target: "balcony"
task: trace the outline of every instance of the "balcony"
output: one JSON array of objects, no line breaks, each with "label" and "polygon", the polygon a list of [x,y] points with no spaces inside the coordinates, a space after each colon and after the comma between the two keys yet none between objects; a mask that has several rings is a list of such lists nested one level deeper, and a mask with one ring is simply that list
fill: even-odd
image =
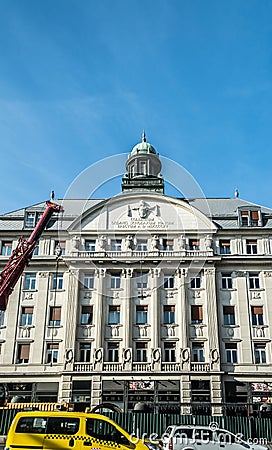
[{"label": "balcony", "polygon": [[103,365],[103,371],[108,373],[117,372],[121,372],[122,370],[122,363],[116,362],[104,362]]},{"label": "balcony", "polygon": [[93,365],[92,363],[82,362],[77,362],[73,364],[73,371],[76,372],[92,372],[93,370]]},{"label": "balcony", "polygon": [[210,365],[209,363],[201,362],[194,362],[192,363],[191,364],[191,371],[194,372],[208,372],[210,369]]},{"label": "balcony", "polygon": [[268,328],[268,325],[256,325],[252,327],[253,334],[253,338],[256,339],[268,338],[267,337],[267,333],[266,329]]},{"label": "balcony", "polygon": [[163,372],[180,372],[181,370],[181,364],[177,362],[164,362],[161,364],[161,368]]},{"label": "balcony", "polygon": [[69,256],[73,258],[88,259],[96,260],[99,259],[112,259],[133,258],[137,259],[150,258],[176,258],[187,257],[191,258],[200,257],[213,257],[213,250],[184,250],[180,251],[172,250],[162,250],[140,251],[136,250],[126,251],[110,251],[72,251]]},{"label": "balcony", "polygon": [[[73,365],[73,372],[79,372],[83,373],[90,372],[95,373],[102,372],[110,374],[115,373],[133,374],[146,373],[156,373],[160,372],[177,373],[175,374],[182,372],[182,366],[180,362],[163,362],[156,364],[149,362],[138,362],[134,361],[129,363],[128,365],[121,362],[110,362],[106,361],[96,365],[96,364],[89,362],[75,362]],[[209,372],[211,369],[210,364],[205,362],[193,362],[190,366],[191,372],[198,373]]]},{"label": "balcony", "polygon": [[27,325],[23,326],[19,326],[17,330],[17,338],[20,339],[34,339],[34,326],[30,325]]}]

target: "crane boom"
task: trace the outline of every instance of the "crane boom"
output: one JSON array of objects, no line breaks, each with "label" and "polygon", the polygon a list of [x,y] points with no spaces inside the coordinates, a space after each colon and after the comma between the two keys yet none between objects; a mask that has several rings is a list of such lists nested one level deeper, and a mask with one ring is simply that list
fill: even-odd
[{"label": "crane boom", "polygon": [[60,206],[47,200],[46,204],[47,206],[45,210],[37,224],[28,240],[21,236],[19,239],[17,246],[13,251],[6,265],[0,275],[0,310],[6,310],[9,297],[25,268],[29,263],[33,254],[34,249],[37,244],[39,238],[48,223],[54,212],[60,212],[63,208]]}]

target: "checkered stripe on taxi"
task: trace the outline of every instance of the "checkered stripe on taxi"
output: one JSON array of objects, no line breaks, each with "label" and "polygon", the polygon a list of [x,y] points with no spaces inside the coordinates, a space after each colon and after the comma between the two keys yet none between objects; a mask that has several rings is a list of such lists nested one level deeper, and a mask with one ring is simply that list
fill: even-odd
[{"label": "checkered stripe on taxi", "polygon": [[50,440],[72,439],[77,440],[88,442],[90,445],[92,444],[97,447],[102,446],[110,447],[115,448],[121,448],[120,444],[117,443],[113,441],[94,439],[96,438],[89,438],[85,436],[79,435],[56,434],[55,434],[49,434],[45,436],[45,439]]}]

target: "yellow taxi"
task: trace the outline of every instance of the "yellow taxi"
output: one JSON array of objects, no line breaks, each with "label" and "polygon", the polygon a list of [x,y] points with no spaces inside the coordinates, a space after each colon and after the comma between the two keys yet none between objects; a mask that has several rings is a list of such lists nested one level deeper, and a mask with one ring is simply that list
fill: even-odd
[{"label": "yellow taxi", "polygon": [[136,439],[109,418],[105,416],[97,414],[70,412],[51,412],[34,411],[30,412],[21,412],[16,415],[10,427],[6,442],[5,450],[39,449],[52,450],[73,448],[77,450],[86,450],[86,446],[91,450],[108,450],[112,449],[129,450],[160,450],[159,446],[150,442],[140,439]]}]

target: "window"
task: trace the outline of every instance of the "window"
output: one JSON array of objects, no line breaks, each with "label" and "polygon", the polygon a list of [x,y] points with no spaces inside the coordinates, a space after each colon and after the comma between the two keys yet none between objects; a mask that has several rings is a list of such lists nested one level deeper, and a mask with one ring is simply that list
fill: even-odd
[{"label": "window", "polygon": [[5,318],[5,312],[4,310],[0,310],[0,327],[4,326]]},{"label": "window", "polygon": [[35,256],[39,255],[39,243],[35,246],[33,254]]},{"label": "window", "polygon": [[163,250],[166,251],[172,251],[174,246],[174,241],[171,239],[163,239]]},{"label": "window", "polygon": [[136,250],[141,251],[147,251],[147,240],[139,240],[138,239],[137,244]]},{"label": "window", "polygon": [[90,306],[82,306],[81,313],[81,324],[84,325],[91,325],[93,322],[93,306],[89,305]]},{"label": "window", "polygon": [[112,240],[111,243],[111,250],[114,251],[121,251],[122,249],[122,240],[120,239],[115,239],[117,240]]},{"label": "window", "polygon": [[263,306],[252,306],[251,309],[252,325],[256,326],[258,325],[262,325],[264,324],[263,315]]},{"label": "window", "polygon": [[49,326],[60,326],[61,320],[61,307],[52,306],[50,307],[49,316]]},{"label": "window", "polygon": [[79,429],[80,422],[80,418],[66,417],[42,417],[33,415],[35,416],[28,416],[20,418],[16,427],[16,433],[39,434],[46,434],[44,433],[53,434],[72,435],[77,433]]},{"label": "window", "polygon": [[234,306],[223,306],[223,321],[224,325],[235,325],[235,310]]},{"label": "window", "polygon": [[136,324],[147,324],[148,306],[146,305],[137,305],[136,308]]},{"label": "window", "polygon": [[34,308],[32,307],[23,307],[22,310],[20,324],[20,326],[31,326],[33,322],[33,314]]},{"label": "window", "polygon": [[33,212],[26,212],[25,219],[25,227],[28,228],[34,228],[42,216],[44,214],[41,212],[35,212],[31,211]]},{"label": "window", "polygon": [[249,273],[249,288],[252,289],[258,289],[260,288],[260,284],[259,275],[258,273]]},{"label": "window", "polygon": [[254,349],[255,363],[258,364],[265,364],[266,362],[266,344],[256,344],[254,345]]},{"label": "window", "polygon": [[85,251],[95,251],[95,245],[96,241],[94,240],[85,240]]},{"label": "window", "polygon": [[139,362],[147,362],[147,343],[143,342],[136,342],[136,361]]},{"label": "window", "polygon": [[56,253],[56,249],[61,250],[61,255],[63,256],[65,255],[66,243],[65,241],[56,241],[55,244],[55,248],[54,253]]},{"label": "window", "polygon": [[164,347],[165,361],[168,362],[175,362],[176,360],[176,344],[173,342],[166,342],[164,343]]},{"label": "window", "polygon": [[191,305],[191,323],[194,324],[199,324],[203,323],[203,310],[202,305]]},{"label": "window", "polygon": [[25,218],[25,227],[34,228],[36,219],[35,220],[36,213],[34,212],[27,212]]},{"label": "window", "polygon": [[232,282],[232,278],[231,273],[222,273],[222,288],[225,289],[232,289],[233,285]]},{"label": "window", "polygon": [[172,276],[165,276],[164,279],[164,288],[174,288],[174,277]]},{"label": "window", "polygon": [[119,273],[115,273],[117,274],[111,274],[111,288],[120,288],[121,284],[121,274]]},{"label": "window", "polygon": [[79,358],[80,362],[90,362],[91,358],[91,343],[80,343],[79,354]]},{"label": "window", "polygon": [[237,355],[237,344],[235,343],[227,343],[225,344],[226,354],[226,361],[227,363],[236,364],[238,360]]},{"label": "window", "polygon": [[204,352],[204,343],[193,343],[192,346],[192,361],[195,362],[203,362],[205,361]]},{"label": "window", "polygon": [[84,274],[83,283],[84,289],[93,289],[94,287],[94,273],[86,273]]},{"label": "window", "polygon": [[120,322],[120,306],[110,305],[109,308],[109,316],[108,323],[111,324],[119,324]]},{"label": "window", "polygon": [[195,239],[189,239],[189,250],[198,250],[200,249],[200,245],[199,240]]},{"label": "window", "polygon": [[252,227],[261,225],[260,220],[260,211],[254,211],[247,210],[243,211],[240,211],[240,220],[241,226],[250,226]]},{"label": "window", "polygon": [[230,240],[220,240],[219,242],[219,246],[220,254],[229,254],[231,253],[230,244]]},{"label": "window", "polygon": [[131,447],[131,443],[129,441],[114,425],[110,423],[105,420],[93,418],[88,418],[86,421],[86,430],[87,434],[99,441],[108,441],[113,442],[105,445],[107,448],[112,447],[116,447],[114,446],[120,447],[120,445],[126,447]]},{"label": "window", "polygon": [[52,289],[55,290],[62,290],[63,288],[63,274],[54,274],[53,277]]},{"label": "window", "polygon": [[51,343],[47,344],[46,362],[47,363],[57,363],[58,361],[59,344],[57,343]]},{"label": "window", "polygon": [[28,363],[29,362],[30,344],[18,344],[17,362],[16,360],[16,362],[20,364]]},{"label": "window", "polygon": [[109,342],[108,345],[108,361],[111,362],[118,362],[119,360],[119,343],[113,342]]},{"label": "window", "polygon": [[173,305],[165,305],[163,308],[164,325],[165,324],[171,324],[175,323],[175,306]]},{"label": "window", "polygon": [[12,241],[2,241],[1,255],[4,256],[10,256],[12,252]]},{"label": "window", "polygon": [[194,277],[196,278],[191,278],[190,285],[190,287],[194,289],[202,287],[201,286],[201,278],[199,277]]},{"label": "window", "polygon": [[137,287],[138,289],[142,289],[147,288],[148,278],[148,274],[146,273],[138,272],[137,274],[136,272],[137,283]]},{"label": "window", "polygon": [[25,278],[24,289],[27,290],[35,290],[36,288],[36,274],[34,273],[27,273],[26,275],[25,273]]},{"label": "window", "polygon": [[246,243],[246,253],[249,254],[257,254],[257,240],[247,240]]}]

